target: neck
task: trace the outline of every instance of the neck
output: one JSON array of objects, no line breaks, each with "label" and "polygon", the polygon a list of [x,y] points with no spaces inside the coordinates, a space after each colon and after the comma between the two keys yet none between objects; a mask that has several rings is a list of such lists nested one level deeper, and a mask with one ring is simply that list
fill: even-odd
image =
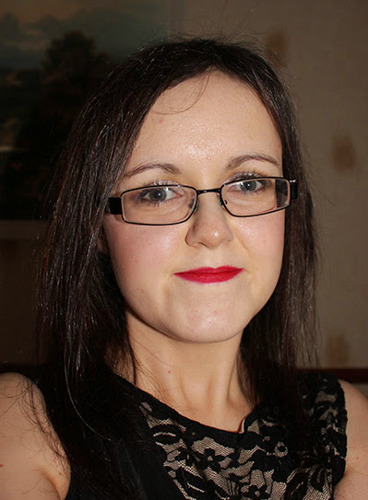
[{"label": "neck", "polygon": [[144,335],[131,335],[131,343],[136,362],[135,376],[119,369],[117,371],[139,387],[188,418],[198,421],[203,424],[226,430],[238,431],[242,420],[252,409],[250,404],[243,392],[240,381],[239,372],[239,339],[235,338],[222,342],[202,344],[179,342],[161,334],[154,342],[148,342]]}]

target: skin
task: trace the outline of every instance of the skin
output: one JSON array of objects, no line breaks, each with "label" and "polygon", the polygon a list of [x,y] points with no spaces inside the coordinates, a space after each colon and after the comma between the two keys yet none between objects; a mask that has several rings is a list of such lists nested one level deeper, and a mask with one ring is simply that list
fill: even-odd
[{"label": "skin", "polygon": [[[118,282],[128,304],[127,317],[131,342],[138,364],[136,384],[189,417],[208,425],[236,431],[241,421],[252,409],[239,384],[238,371],[238,350],[243,328],[267,301],[275,287],[279,275],[283,250],[284,212],[246,219],[232,218],[220,205],[216,194],[201,195],[198,210],[189,221],[176,226],[148,227],[125,224],[119,216],[107,215],[104,224],[107,246],[104,250],[110,253]],[[282,175],[280,140],[271,120],[261,102],[247,87],[219,73],[214,73],[208,78],[197,78],[181,84],[162,95],[147,116],[128,167],[128,174],[119,181],[114,194],[158,180],[175,181],[201,189],[218,187],[239,171],[253,171],[266,175]],[[17,374],[0,376],[0,488],[2,500],[64,499],[67,493],[70,479],[69,465],[56,436],[46,419],[42,394],[33,386],[33,399],[30,398],[30,381]],[[337,490],[335,498],[365,499],[368,488],[368,401],[354,387],[343,382],[348,416],[348,449],[346,473]],[[231,265],[242,268],[242,272],[228,282],[205,285],[181,280],[175,273],[203,266],[216,266]],[[257,154],[259,158],[235,163],[232,159]],[[43,433],[35,419],[33,410],[45,429]],[[120,371],[129,378],[132,373]]]},{"label": "skin", "polygon": [[[235,218],[220,205],[218,195],[213,193],[200,196],[198,209],[190,219],[182,224],[158,227],[127,224],[119,216],[107,215],[103,226],[117,281],[128,306],[126,314],[131,343],[140,368],[135,383],[185,414],[204,423],[230,430],[238,430],[241,421],[251,408],[239,385],[237,355],[243,329],[268,300],[276,285],[282,262],[284,234],[284,211],[251,218]],[[254,173],[265,176],[282,176],[282,149],[278,133],[267,111],[257,96],[248,87],[220,73],[213,73],[184,82],[163,93],[147,115],[125,174],[116,187],[116,193],[158,182],[175,182],[202,189],[218,187],[242,174]],[[175,274],[199,267],[235,266],[243,271],[234,278],[223,283],[199,284],[181,279]]]},{"label": "skin", "polygon": [[[43,397],[36,387],[26,378],[18,374],[5,374],[0,376],[0,488],[2,500],[49,500],[65,498],[69,487],[70,475],[69,467],[57,438],[45,416]],[[45,429],[43,433],[36,419],[40,421]]]}]

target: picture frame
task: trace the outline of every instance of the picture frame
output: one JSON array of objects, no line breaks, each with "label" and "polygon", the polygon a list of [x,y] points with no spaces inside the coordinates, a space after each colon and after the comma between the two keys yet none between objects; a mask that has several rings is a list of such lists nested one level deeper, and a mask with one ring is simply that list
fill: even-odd
[{"label": "picture frame", "polygon": [[48,203],[51,181],[61,150],[75,118],[90,94],[113,68],[139,47],[168,34],[169,0],[128,0],[121,2],[114,0],[86,2],[79,0],[72,3],[65,1],[49,3],[39,0],[32,1],[32,10],[28,9],[29,3],[24,0],[14,3],[10,1],[0,9],[0,220],[47,220],[49,212]]}]

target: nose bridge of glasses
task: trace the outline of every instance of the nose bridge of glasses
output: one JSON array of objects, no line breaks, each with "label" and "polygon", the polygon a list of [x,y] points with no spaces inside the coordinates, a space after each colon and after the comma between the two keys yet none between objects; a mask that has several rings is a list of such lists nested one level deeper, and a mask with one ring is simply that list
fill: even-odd
[{"label": "nose bridge of glasses", "polygon": [[220,194],[221,192],[222,187],[218,188],[208,189],[199,190],[196,190],[198,196],[202,194],[214,192],[215,193]]},{"label": "nose bridge of glasses", "polygon": [[224,206],[224,204],[221,193],[222,187],[218,188],[208,189],[199,190],[195,190],[197,195],[196,199],[196,203],[194,208],[194,212],[196,212],[198,209],[199,196],[203,194],[211,193],[215,193],[218,195],[220,204],[223,208]]}]

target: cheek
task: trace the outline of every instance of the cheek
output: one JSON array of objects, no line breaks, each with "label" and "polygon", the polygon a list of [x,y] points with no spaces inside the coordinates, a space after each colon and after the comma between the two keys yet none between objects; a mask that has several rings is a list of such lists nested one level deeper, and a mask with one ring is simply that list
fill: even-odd
[{"label": "cheek", "polygon": [[243,225],[241,238],[243,242],[243,246],[246,247],[253,271],[257,281],[263,282],[264,286],[269,287],[275,286],[279,276],[282,264],[284,245],[284,236],[285,220],[284,213],[280,211],[276,213],[248,219]]},{"label": "cheek", "polygon": [[273,289],[276,285],[280,275],[283,258],[284,246],[285,220],[284,212],[280,212],[269,216],[270,220],[268,226],[268,231],[266,239],[265,237],[264,248],[265,253],[264,256],[265,262],[272,277],[273,285],[272,284]]},{"label": "cheek", "polygon": [[284,247],[284,240],[285,220],[283,211],[269,216],[269,220],[266,220],[266,227],[265,232],[263,238],[264,240],[262,245],[264,249],[265,255],[267,257],[269,257],[271,262],[273,261],[276,268],[280,265],[282,260]]},{"label": "cheek", "polygon": [[283,211],[270,214],[254,217],[247,218],[243,219],[241,226],[237,226],[239,237],[243,242],[243,245],[256,250],[262,254],[264,253],[275,254],[282,253],[284,244],[285,217]]},{"label": "cheek", "polygon": [[113,220],[105,223],[104,227],[110,256],[117,281],[124,294],[125,287],[134,284],[138,287],[143,287],[145,282],[147,285],[153,278],[157,269],[161,269],[168,263],[175,252],[175,239],[176,226],[159,228],[125,224],[120,221]]}]

